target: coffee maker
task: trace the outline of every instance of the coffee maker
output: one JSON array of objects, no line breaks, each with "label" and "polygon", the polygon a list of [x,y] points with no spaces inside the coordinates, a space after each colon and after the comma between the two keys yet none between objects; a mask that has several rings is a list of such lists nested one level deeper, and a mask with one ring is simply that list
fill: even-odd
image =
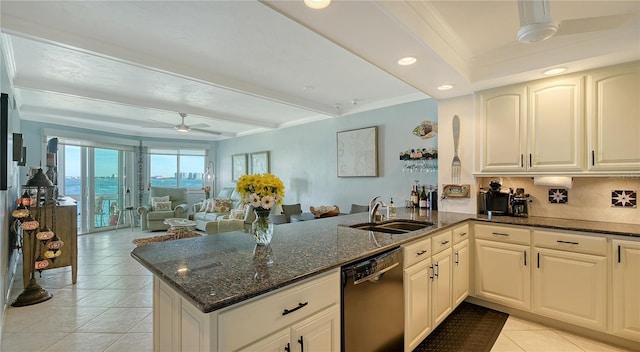
[{"label": "coffee maker", "polygon": [[527,206],[529,194],[525,194],[523,188],[516,188],[515,194],[511,195],[510,205],[511,209],[511,215],[517,217],[528,217],[528,204]]},{"label": "coffee maker", "polygon": [[493,215],[508,215],[510,206],[510,193],[501,192],[501,184],[496,181],[491,181],[489,187],[490,187],[488,191],[481,191],[479,195],[479,213],[486,213],[490,210]]}]

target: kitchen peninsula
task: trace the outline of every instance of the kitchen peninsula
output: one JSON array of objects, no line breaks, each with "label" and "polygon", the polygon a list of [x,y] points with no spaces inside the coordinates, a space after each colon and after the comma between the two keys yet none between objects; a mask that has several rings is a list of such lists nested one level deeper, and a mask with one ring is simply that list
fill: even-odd
[{"label": "kitchen peninsula", "polygon": [[[402,234],[391,234],[353,229],[347,226],[367,222],[367,214],[363,213],[277,226],[270,247],[256,247],[251,236],[242,232],[233,232],[182,240],[151,244],[134,249],[131,255],[154,274],[154,350],[198,350],[223,351],[254,347],[245,345],[257,341],[264,343],[274,342],[295,343],[296,330],[308,327],[299,324],[309,319],[283,321],[294,315],[287,312],[313,312],[315,318],[330,322],[331,347],[339,350],[340,290],[339,268],[343,265],[392,248],[404,245],[470,220],[474,223],[507,224],[529,227],[578,231],[627,238],[632,242],[640,240],[640,225],[623,225],[609,223],[540,218],[493,217],[490,221],[481,215],[438,212],[434,211],[422,218],[412,211],[398,209],[399,218],[432,221],[434,228]],[[282,297],[290,298],[289,309],[271,320],[262,318],[263,311],[274,306],[279,311]],[[321,303],[314,307],[314,300],[298,302],[299,294],[314,293]]]}]

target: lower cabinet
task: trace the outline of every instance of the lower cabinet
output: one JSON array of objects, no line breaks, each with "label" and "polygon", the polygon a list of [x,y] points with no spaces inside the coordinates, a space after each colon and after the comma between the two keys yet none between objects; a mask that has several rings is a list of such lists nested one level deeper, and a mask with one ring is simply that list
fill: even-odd
[{"label": "lower cabinet", "polygon": [[574,324],[606,332],[607,324],[606,314],[607,308],[607,238],[589,235],[578,235],[554,231],[534,230],[533,234],[535,267],[533,271],[533,312],[539,314]]},{"label": "lower cabinet", "polygon": [[237,351],[248,352],[252,351],[259,352],[279,352],[286,351],[290,352],[297,351],[339,351],[339,344],[336,350],[335,343],[340,341],[340,336],[335,334],[336,328],[339,327],[340,315],[339,307],[334,305],[326,310],[319,312],[300,322],[295,324],[289,328],[281,330],[261,339],[257,342]]},{"label": "lower cabinet", "polygon": [[238,304],[209,313],[203,313],[172,288],[154,276],[154,298],[153,302],[154,326],[154,351],[290,351],[340,351],[340,273],[339,268],[330,272]]},{"label": "lower cabinet", "polygon": [[613,333],[618,336],[640,342],[640,300],[638,296],[640,292],[640,242],[620,240],[613,240],[611,257],[612,259],[612,318],[613,322],[612,327]]},{"label": "lower cabinet", "polygon": [[476,255],[475,269],[476,273],[476,284],[475,291],[477,296],[506,306],[526,310],[530,309],[531,292],[530,265],[530,246],[479,239],[475,240]]},{"label": "lower cabinet", "polygon": [[432,273],[431,258],[426,259],[404,270],[404,278],[403,278],[405,306],[405,351],[412,351],[432,331],[431,316],[431,283],[433,278]]},{"label": "lower cabinet", "polygon": [[433,267],[431,264],[431,237],[413,242],[410,244],[403,246],[404,267],[403,278],[405,320],[404,351],[411,351],[432,331],[431,314],[431,289],[433,277]]},{"label": "lower cabinet", "polygon": [[432,310],[432,320],[434,329],[453,311],[452,284],[452,256],[451,249],[449,248],[437,254],[432,257],[432,267],[433,279],[431,292]]},{"label": "lower cabinet", "polygon": [[470,267],[470,259],[469,240],[467,238],[461,242],[454,245],[453,250],[453,264],[452,268],[453,288],[452,286],[454,308],[458,306],[469,294],[469,285],[470,279],[469,275]]}]

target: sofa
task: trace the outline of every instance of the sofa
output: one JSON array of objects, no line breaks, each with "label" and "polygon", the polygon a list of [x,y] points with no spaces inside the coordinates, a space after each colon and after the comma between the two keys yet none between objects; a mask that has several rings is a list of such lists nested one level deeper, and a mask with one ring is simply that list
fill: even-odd
[{"label": "sofa", "polygon": [[149,195],[149,205],[144,205],[137,208],[137,211],[141,218],[141,229],[155,231],[166,230],[170,227],[163,222],[168,218],[185,218],[188,212],[187,188],[151,187]]},{"label": "sofa", "polygon": [[239,210],[244,212],[244,207],[241,201],[241,195],[235,189],[235,187],[226,187],[221,189],[217,196],[213,199],[203,200],[193,205],[193,217],[196,224],[196,229],[207,232],[207,223],[219,220],[220,219],[229,218],[232,210]]}]

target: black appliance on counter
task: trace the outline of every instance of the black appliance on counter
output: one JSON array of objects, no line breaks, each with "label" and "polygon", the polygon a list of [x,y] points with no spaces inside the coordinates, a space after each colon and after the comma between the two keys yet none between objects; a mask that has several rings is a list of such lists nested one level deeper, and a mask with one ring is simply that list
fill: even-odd
[{"label": "black appliance on counter", "polygon": [[485,191],[481,188],[478,198],[478,212],[481,214],[487,214],[490,210],[494,216],[507,216],[528,217],[528,208],[527,204],[529,195],[524,193],[524,188],[517,188],[515,194],[511,188],[508,193],[501,191],[501,184],[495,181],[490,181],[489,190]]}]

